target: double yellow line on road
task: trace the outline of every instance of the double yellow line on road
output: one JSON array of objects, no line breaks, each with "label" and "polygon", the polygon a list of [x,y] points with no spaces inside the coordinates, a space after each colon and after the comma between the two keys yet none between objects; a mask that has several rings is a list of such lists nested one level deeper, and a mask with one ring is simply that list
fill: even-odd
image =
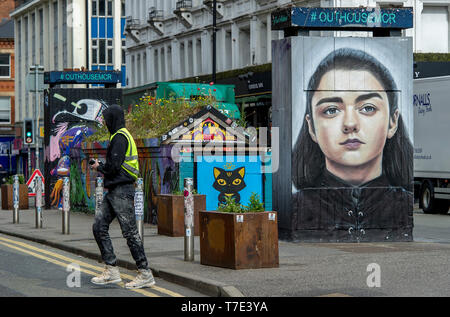
[{"label": "double yellow line on road", "polygon": [[[0,244],[7,247],[24,253],[49,262],[63,267],[67,268],[69,264],[78,264],[80,267],[80,271],[89,275],[97,276],[98,273],[87,269],[91,269],[100,272],[104,271],[103,267],[93,265],[74,259],[52,252],[47,250],[41,249],[25,243],[5,238],[0,236]],[[151,288],[161,293],[174,297],[183,297],[183,296],[175,292],[156,286],[152,286]],[[149,297],[160,297],[158,295],[143,289],[129,289],[133,291]],[[121,278],[127,280],[132,280],[135,278],[130,275],[121,273]],[[124,282],[117,284],[124,288]],[[43,254],[51,256],[52,258],[42,255]],[[66,261],[70,263],[58,261],[60,260]],[[32,251],[34,251],[40,252],[38,253]]]}]

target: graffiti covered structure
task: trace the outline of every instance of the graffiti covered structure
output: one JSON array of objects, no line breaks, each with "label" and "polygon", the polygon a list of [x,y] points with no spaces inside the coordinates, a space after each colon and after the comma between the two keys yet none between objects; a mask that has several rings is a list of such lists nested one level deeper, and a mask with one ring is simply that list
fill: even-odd
[{"label": "graffiti covered structure", "polygon": [[81,149],[81,145],[86,138],[94,133],[98,125],[102,123],[102,112],[111,104],[120,104],[122,96],[121,89],[75,89],[53,88],[45,91],[45,150],[46,208],[53,206],[62,208],[62,178],[67,176],[71,177],[71,205],[77,207],[86,207],[94,204],[91,198],[90,188],[91,180],[95,180],[95,175],[91,175],[85,155]]},{"label": "graffiti covered structure", "polygon": [[407,75],[412,73],[412,42],[410,38],[323,38],[297,36],[274,42],[273,51],[273,88],[274,126],[280,127],[280,135],[287,135],[280,142],[280,165],[283,169],[273,177],[273,193],[274,209],[279,211],[280,236],[300,241],[337,242],[382,241],[411,241],[413,225],[412,170],[412,113],[408,104],[412,97],[412,79]]}]

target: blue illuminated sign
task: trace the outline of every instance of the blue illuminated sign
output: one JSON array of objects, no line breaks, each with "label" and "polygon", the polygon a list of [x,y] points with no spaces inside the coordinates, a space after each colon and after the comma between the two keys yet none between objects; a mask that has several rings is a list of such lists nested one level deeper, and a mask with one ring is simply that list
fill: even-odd
[{"label": "blue illuminated sign", "polygon": [[413,12],[412,8],[319,8],[298,7],[290,9],[286,9],[272,13],[272,30],[279,30],[291,27],[297,28],[327,30],[328,29],[337,29],[342,28],[356,30],[371,30],[380,28],[395,29],[405,29],[413,27]]},{"label": "blue illuminated sign", "polygon": [[44,75],[44,80],[45,84],[116,84],[120,82],[121,78],[121,71],[92,71],[84,72],[78,71],[60,72],[54,71],[56,72],[46,72]]}]

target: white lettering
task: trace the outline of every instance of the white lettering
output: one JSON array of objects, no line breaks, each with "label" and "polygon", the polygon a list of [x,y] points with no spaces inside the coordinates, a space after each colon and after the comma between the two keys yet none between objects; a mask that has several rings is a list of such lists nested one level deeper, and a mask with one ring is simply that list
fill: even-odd
[{"label": "white lettering", "polygon": [[372,263],[367,266],[367,272],[371,272],[367,278],[367,286],[370,288],[378,287],[377,288],[381,287],[381,272],[380,265],[376,263]]},{"label": "white lettering", "polygon": [[181,310],[181,311],[186,312],[208,312],[210,315],[214,313],[215,305],[216,304],[199,304],[191,303],[190,300],[187,304],[183,304]]},{"label": "white lettering", "polygon": [[77,264],[72,263],[67,266],[66,270],[67,272],[71,272],[68,276],[66,280],[66,283],[67,287],[72,288],[76,287],[79,288],[81,287],[81,281],[80,266]]}]

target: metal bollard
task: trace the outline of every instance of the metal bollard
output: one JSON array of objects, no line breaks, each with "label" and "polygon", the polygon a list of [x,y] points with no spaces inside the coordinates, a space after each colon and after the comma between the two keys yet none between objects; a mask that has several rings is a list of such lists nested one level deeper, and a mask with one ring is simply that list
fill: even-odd
[{"label": "metal bollard", "polygon": [[70,234],[70,188],[69,177],[64,177],[63,182],[63,201],[62,222],[62,233],[67,235]]},{"label": "metal bollard", "polygon": [[103,178],[101,177],[97,177],[96,181],[95,200],[96,201],[95,208],[95,215],[97,215],[100,211],[101,206],[103,201],[104,189],[104,185]]},{"label": "metal bollard", "polygon": [[17,175],[14,176],[13,193],[13,222],[14,224],[18,224],[19,222],[19,176]]},{"label": "metal bollard", "polygon": [[144,228],[143,224],[144,212],[144,204],[143,183],[143,179],[139,177],[136,181],[136,188],[134,202],[135,211],[136,223],[139,235],[141,238],[143,244],[144,241]]},{"label": "metal bollard", "polygon": [[193,189],[193,178],[184,178],[184,202],[185,224],[184,251],[184,261],[194,261],[194,201],[192,193]]},{"label": "metal bollard", "polygon": [[42,180],[40,176],[37,176],[35,182],[36,180],[36,185],[35,183],[36,188],[35,205],[35,218],[36,228],[40,230],[43,226],[42,221]]}]

